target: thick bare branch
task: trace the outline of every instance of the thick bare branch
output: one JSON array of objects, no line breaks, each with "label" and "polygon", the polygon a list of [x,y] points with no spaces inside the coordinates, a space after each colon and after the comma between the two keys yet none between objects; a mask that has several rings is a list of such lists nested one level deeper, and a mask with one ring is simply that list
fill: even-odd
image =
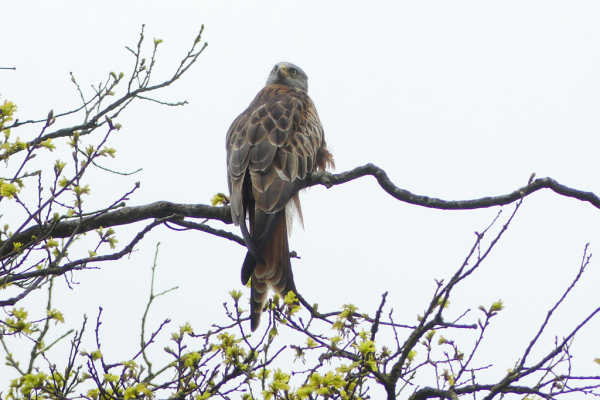
[{"label": "thick bare branch", "polygon": [[398,188],[388,177],[384,170],[372,164],[367,164],[349,171],[338,174],[333,174],[326,172],[318,172],[308,177],[305,182],[305,188],[321,184],[329,188],[365,176],[370,175],[376,178],[380,186],[389,194],[398,200],[408,203],[435,209],[454,210],[477,209],[510,204],[543,188],[548,188],[561,195],[578,199],[589,203],[600,209],[600,198],[593,193],[573,189],[561,184],[550,178],[538,178],[526,186],[520,188],[508,194],[471,200],[450,201],[414,194],[406,190]]},{"label": "thick bare branch", "polygon": [[[398,188],[389,179],[385,171],[372,164],[368,164],[349,171],[337,174],[319,172],[309,176],[306,181],[306,188],[320,184],[329,187],[342,184],[364,176],[372,175],[377,179],[380,185],[385,191],[398,200],[412,204],[431,208],[453,210],[476,209],[509,204],[537,191],[543,188],[548,188],[561,195],[574,198],[587,202],[600,209],[600,198],[593,193],[573,189],[560,184],[551,178],[536,179],[531,183],[508,194],[471,200],[448,201],[414,194],[406,190]],[[48,232],[41,232],[42,228],[34,226],[16,234],[11,240],[24,243],[30,242],[31,236],[38,236],[42,233],[57,238],[69,237],[77,227],[81,233],[102,227],[108,227],[129,224],[151,218],[160,218],[174,214],[178,214],[192,218],[203,218],[222,221],[227,224],[232,223],[229,206],[215,207],[199,204],[194,205],[173,203],[164,201],[160,201],[148,205],[129,207],[85,219],[80,227],[79,220],[64,221],[58,223]]]},{"label": "thick bare branch", "polygon": [[18,242],[27,243],[31,241],[32,236],[51,236],[55,238],[62,238],[69,237],[77,229],[79,233],[84,233],[102,227],[106,228],[116,226],[130,224],[152,218],[163,218],[175,214],[193,218],[203,218],[219,220],[227,223],[231,223],[231,217],[228,207],[213,207],[206,205],[191,205],[179,204],[163,201],[141,206],[127,207],[114,211],[99,215],[95,215],[85,218],[81,221],[78,219],[67,220],[58,223],[53,226],[48,225],[49,232],[43,232],[43,228],[37,225],[29,228],[12,236],[12,240]]}]

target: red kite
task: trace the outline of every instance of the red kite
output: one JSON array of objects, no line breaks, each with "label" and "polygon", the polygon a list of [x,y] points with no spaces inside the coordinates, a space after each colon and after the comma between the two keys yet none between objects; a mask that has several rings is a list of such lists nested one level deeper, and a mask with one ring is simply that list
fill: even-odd
[{"label": "red kite", "polygon": [[298,194],[303,180],[312,172],[334,166],[333,157],[327,149],[322,126],[314,104],[307,94],[308,78],[302,69],[286,61],[276,64],[270,73],[265,87],[260,91],[247,109],[235,119],[227,133],[227,160],[231,213],[234,224],[240,226],[248,251],[242,267],[242,283],[246,284],[251,278],[251,331],[257,330],[269,287],[284,296],[290,291],[296,292],[290,260],[288,241],[288,229],[291,225],[291,218],[295,212],[302,219]]}]

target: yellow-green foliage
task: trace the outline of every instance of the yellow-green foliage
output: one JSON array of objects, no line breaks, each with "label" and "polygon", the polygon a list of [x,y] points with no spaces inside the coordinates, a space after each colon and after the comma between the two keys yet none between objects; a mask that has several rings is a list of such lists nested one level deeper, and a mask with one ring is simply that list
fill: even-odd
[{"label": "yellow-green foliage", "polygon": [[[13,154],[28,147],[27,143],[21,141],[18,136],[13,142],[9,141],[11,133],[11,129],[7,127],[9,122],[13,121],[13,117],[18,108],[12,101],[4,101],[0,106],[0,131],[4,136],[4,138],[0,145],[0,148],[5,151],[0,156],[0,158],[6,160]],[[4,185],[12,185],[12,183],[5,184],[2,184],[1,190],[2,192],[2,196],[12,198],[17,192],[14,187],[6,186]],[[53,151],[56,147],[49,138],[36,144],[36,147],[43,147],[51,151]]]},{"label": "yellow-green foliage", "polygon": [[354,327],[357,322],[355,317],[358,310],[358,308],[351,304],[344,304],[342,312],[338,316],[333,326],[334,329],[338,330],[343,332],[345,329]]},{"label": "yellow-green foliage", "polygon": [[213,207],[215,207],[219,205],[225,205],[229,204],[229,197],[225,194],[221,192],[220,192],[216,194],[211,198],[211,203]]},{"label": "yellow-green foliage", "polygon": [[482,305],[481,305],[477,308],[479,309],[485,313],[489,317],[495,316],[496,314],[504,309],[504,305],[501,299],[499,301],[493,302],[489,309],[487,309]]},{"label": "yellow-green foliage", "polygon": [[330,371],[323,375],[316,373],[311,374],[308,383],[299,388],[296,393],[300,399],[305,399],[315,395],[329,396],[338,392],[340,393],[343,399],[349,398],[347,393],[343,390],[347,383],[343,378],[343,375],[338,372],[334,373]]},{"label": "yellow-green foliage", "polygon": [[138,384],[132,387],[127,388],[124,393],[124,400],[128,400],[128,399],[132,398],[136,399],[145,397],[152,398],[153,394],[151,390],[146,386],[142,383],[138,383]]},{"label": "yellow-green foliage", "polygon": [[39,398],[33,394],[32,395],[32,391],[39,390],[45,387],[48,376],[44,373],[32,374],[30,373],[18,378],[11,381],[10,390],[8,397],[10,399],[21,398],[23,397],[18,395],[17,391],[20,391],[22,395],[26,398]]},{"label": "yellow-green foliage", "polygon": [[49,319],[53,319],[56,321],[56,325],[59,322],[63,323],[65,322],[64,319],[63,314],[59,311],[55,309],[51,309],[53,310],[47,310],[47,315]]},{"label": "yellow-green foliage", "polygon": [[6,326],[7,324],[9,328],[9,332],[22,332],[28,334],[32,333],[31,326],[33,325],[29,322],[27,322],[28,312],[23,309],[25,308],[13,308],[9,313],[10,317],[5,320]]},{"label": "yellow-green foliage", "polygon": [[10,133],[10,129],[5,129],[6,125],[13,120],[13,115],[17,110],[17,106],[12,102],[5,100],[0,106],[0,131],[4,131],[5,136],[7,140]]},{"label": "yellow-green foliage", "polygon": [[247,351],[240,344],[243,339],[238,339],[233,335],[225,332],[218,335],[217,337],[221,343],[212,345],[212,350],[215,351],[221,350],[223,352],[224,364],[231,365],[237,367],[245,371],[249,366],[244,361],[248,355]]},{"label": "yellow-green foliage", "polygon": [[[7,160],[9,156],[16,152],[27,148],[27,143],[21,141],[18,136],[14,141],[10,142],[11,129],[7,127],[14,118],[13,118],[18,108],[13,102],[5,100],[0,106],[0,131],[5,136],[0,146],[4,153],[0,155],[0,158]],[[37,146],[46,148],[52,151],[56,148],[51,139],[47,139],[38,143]],[[3,186],[2,189],[3,193],[10,189]],[[9,198],[12,198],[12,195],[8,195]],[[1,195],[6,197],[5,193]]]},{"label": "yellow-green foliage", "polygon": [[280,391],[287,393],[290,389],[288,384],[290,379],[290,375],[284,372],[280,369],[276,369],[274,373],[273,379],[269,386],[269,390],[263,390],[263,396],[265,400],[270,400],[274,395],[278,395]]}]

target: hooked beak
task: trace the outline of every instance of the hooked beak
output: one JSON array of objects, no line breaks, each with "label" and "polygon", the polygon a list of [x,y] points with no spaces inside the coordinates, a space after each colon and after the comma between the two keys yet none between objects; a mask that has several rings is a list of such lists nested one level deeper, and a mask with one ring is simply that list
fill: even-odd
[{"label": "hooked beak", "polygon": [[284,78],[289,76],[289,74],[286,67],[282,65],[282,66],[279,67],[277,71],[277,76],[280,78]]}]

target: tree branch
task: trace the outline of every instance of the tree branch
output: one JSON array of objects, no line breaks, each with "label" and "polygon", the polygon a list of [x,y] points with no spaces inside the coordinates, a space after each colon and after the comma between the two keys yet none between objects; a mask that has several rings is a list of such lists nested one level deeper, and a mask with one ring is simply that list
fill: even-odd
[{"label": "tree branch", "polygon": [[349,171],[338,174],[333,174],[326,172],[320,172],[309,175],[306,180],[303,188],[311,187],[319,184],[330,188],[336,185],[342,184],[364,176],[370,175],[376,178],[380,186],[390,195],[400,201],[430,208],[450,210],[475,209],[504,205],[512,203],[543,188],[548,188],[561,195],[578,199],[587,202],[600,209],[600,198],[592,192],[585,192],[567,187],[550,178],[538,178],[526,186],[520,188],[508,194],[492,197],[485,197],[481,199],[450,201],[414,194],[406,190],[399,188],[393,184],[384,170],[372,164],[367,164]]},{"label": "tree branch", "polygon": [[[213,207],[206,205],[191,205],[179,204],[163,201],[141,206],[125,207],[121,209],[99,215],[95,215],[85,218],[81,221],[77,219],[68,220],[44,227],[36,225],[16,234],[11,237],[13,242],[27,243],[31,241],[33,236],[51,236],[55,238],[63,238],[68,237],[77,229],[79,233],[84,233],[102,227],[106,228],[116,226],[130,224],[152,218],[163,218],[175,214],[193,218],[205,218],[219,220],[228,223],[232,222],[228,207]],[[46,228],[50,232],[43,232]]]},{"label": "tree branch", "polygon": [[[382,188],[393,197],[400,201],[425,207],[450,210],[475,209],[509,204],[537,191],[544,188],[548,188],[561,195],[585,201],[600,209],[600,198],[591,192],[586,192],[570,188],[561,184],[550,178],[543,178],[537,179],[527,185],[508,194],[471,200],[450,201],[418,195],[397,187],[389,179],[385,171],[372,164],[367,164],[349,171],[338,174],[333,174],[326,172],[319,172],[308,175],[303,188],[319,185],[323,185],[329,188],[346,183],[361,177],[371,175],[375,177]],[[83,233],[101,227],[108,227],[129,224],[151,218],[161,218],[174,214],[178,214],[191,218],[203,218],[220,221],[228,224],[232,223],[229,206],[215,207],[199,204],[181,204],[164,201],[160,201],[148,205],[129,207],[84,219],[81,225],[79,220],[62,221],[51,227],[49,232],[42,232],[44,228],[33,226],[21,232],[16,233],[12,238],[13,242],[28,243],[33,235],[39,237],[42,233],[55,238],[62,238],[69,237],[79,226],[79,232]],[[218,234],[220,236],[237,241],[237,239]]]},{"label": "tree branch", "polygon": [[[72,270],[86,268],[88,263],[92,263],[113,260],[117,260],[132,252],[136,244],[150,231],[155,227],[169,221],[181,218],[181,215],[173,214],[162,218],[158,218],[148,225],[136,235],[132,241],[120,251],[112,254],[99,256],[92,256],[64,264],[60,266],[56,265],[51,265],[47,268],[28,272],[10,276],[2,279],[3,284],[32,278],[45,277],[52,275],[60,275]],[[0,307],[14,305],[20,298],[12,298],[5,301],[0,301]]]}]

